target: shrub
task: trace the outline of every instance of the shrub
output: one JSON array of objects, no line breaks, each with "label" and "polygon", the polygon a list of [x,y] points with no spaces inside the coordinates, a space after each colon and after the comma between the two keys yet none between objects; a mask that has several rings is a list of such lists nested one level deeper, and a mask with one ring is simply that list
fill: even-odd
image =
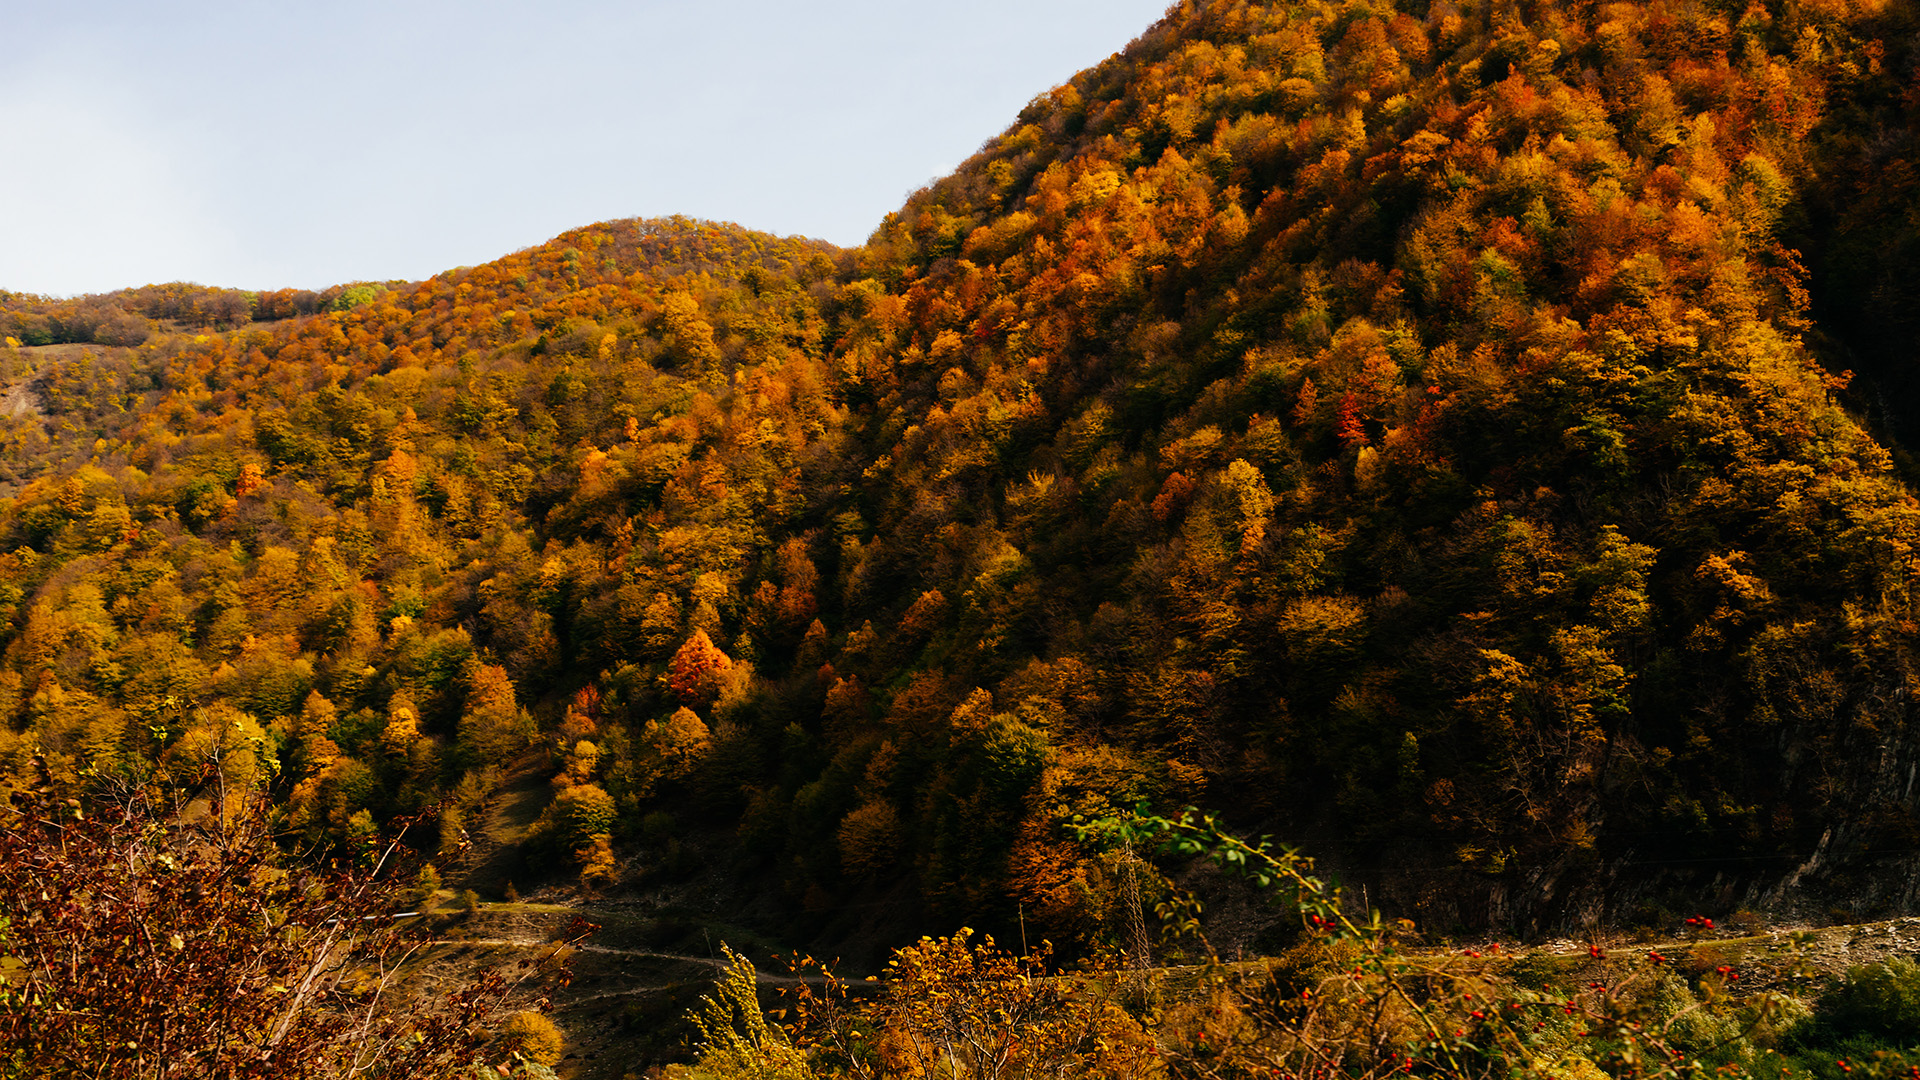
[{"label": "shrub", "polygon": [[1920,965],[1906,958],[1895,957],[1882,962],[1850,968],[1845,981],[1821,997],[1815,1008],[1815,1018],[1823,1026],[1837,1036],[1871,1035],[1908,1041],[1920,1040]]},{"label": "shrub", "polygon": [[645,815],[640,821],[640,834],[643,841],[648,844],[658,844],[669,840],[674,836],[675,822],[672,814],[663,810],[656,810]]},{"label": "shrub", "polygon": [[618,815],[615,801],[598,785],[584,784],[564,790],[554,801],[552,812],[561,845],[570,850],[591,847],[597,837],[611,833]]},{"label": "shrub", "polygon": [[1127,983],[1106,971],[1067,977],[1050,969],[1048,944],[1023,956],[997,947],[991,937],[964,928],[948,938],[927,938],[895,951],[889,963],[886,993],[869,1004],[858,1003],[828,966],[803,957],[796,966],[813,974],[812,982],[789,991],[797,1040],[856,1080],[901,1076],[986,1080],[1002,1077],[1143,1076],[1158,1072],[1154,1038],[1145,1026],[1121,1007],[1118,997]]},{"label": "shrub", "polygon": [[498,1039],[503,1050],[516,1053],[536,1064],[551,1066],[559,1061],[564,1051],[565,1040],[562,1032],[552,1020],[540,1013],[522,1010],[511,1014],[501,1026]]},{"label": "shrub", "polygon": [[432,908],[436,903],[437,895],[442,883],[435,867],[430,862],[422,865],[416,877],[411,897],[416,906],[424,910]]},{"label": "shrub", "polygon": [[780,1027],[769,1023],[758,1001],[756,971],[750,960],[721,945],[727,963],[711,994],[702,998],[699,1008],[688,1016],[699,1034],[699,1072],[715,1078],[752,1078],[756,1080],[802,1080],[812,1075],[803,1050],[797,1047]]},{"label": "shrub", "polygon": [[99,1077],[232,1076],[285,1080],[344,1076],[430,1078],[465,1076],[505,995],[530,965],[516,965],[426,999],[400,993],[366,994],[365,972],[393,971],[414,946],[403,925],[384,917],[410,900],[408,876],[379,876],[289,859],[277,847],[264,799],[227,794],[223,813],[182,809],[208,805],[220,778],[209,771],[192,786],[170,791],[157,784],[114,798],[70,801],[51,796],[43,767],[40,790],[12,794],[8,826],[0,832],[0,1037],[0,1075]]}]

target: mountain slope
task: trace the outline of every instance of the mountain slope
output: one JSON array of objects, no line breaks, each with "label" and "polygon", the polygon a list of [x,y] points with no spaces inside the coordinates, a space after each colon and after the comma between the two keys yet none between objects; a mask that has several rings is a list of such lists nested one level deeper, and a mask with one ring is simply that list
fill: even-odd
[{"label": "mountain slope", "polygon": [[[856,252],[686,221],[603,223],[492,264],[361,297],[357,307],[140,351],[155,386],[84,465],[44,477],[5,507],[5,577],[17,594],[0,686],[12,753],[188,762],[235,730],[276,760],[290,825],[335,841],[451,792],[439,820],[451,838],[507,758],[536,737],[554,747],[556,800],[540,833],[552,864],[604,879],[624,852],[672,850],[677,823],[734,829],[741,878],[776,884],[809,933],[854,923],[874,896],[910,896],[928,926],[1026,913],[1055,933],[1108,933],[1120,889],[1111,864],[1075,846],[1067,823],[1142,799],[1213,804],[1387,886],[1394,905],[1444,919],[1550,925],[1655,884],[1691,890],[1723,871],[1745,903],[1783,882],[1839,889],[1888,849],[1911,859],[1915,501],[1817,359],[1865,336],[1809,322],[1841,288],[1803,271],[1795,247],[1843,252],[1866,234],[1832,216],[1872,130],[1902,106],[1913,18],[1904,6],[1252,4],[1181,4],[1125,52],[1041,98],[952,176],[913,196]],[[1893,163],[1862,175],[1889,207],[1911,201]]]},{"label": "mountain slope", "polygon": [[[1905,848],[1913,835],[1903,703],[1910,676],[1913,498],[1888,475],[1889,456],[1832,402],[1835,381],[1802,346],[1803,278],[1772,230],[1800,185],[1819,186],[1837,137],[1823,103],[1884,96],[1904,12],[1645,5],[1420,12],[1214,4],[1178,8],[1130,52],[1029,108],[1026,122],[888,221],[862,259],[906,304],[897,328],[873,319],[871,355],[901,357],[873,380],[888,473],[898,553],[943,529],[924,492],[940,491],[975,567],[1005,542],[1033,567],[1027,648],[1088,662],[1094,685],[1050,697],[1086,730],[1197,766],[1229,800],[1326,836],[1426,837],[1420,864],[1443,852],[1488,875],[1478,903],[1558,906],[1588,868],[1706,860],[1756,878],[1784,872],[1816,847]],[[967,591],[965,572],[914,583]]]}]

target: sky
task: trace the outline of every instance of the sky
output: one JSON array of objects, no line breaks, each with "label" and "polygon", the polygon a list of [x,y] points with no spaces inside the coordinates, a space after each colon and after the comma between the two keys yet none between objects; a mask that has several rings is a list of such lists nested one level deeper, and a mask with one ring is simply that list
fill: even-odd
[{"label": "sky", "polygon": [[1124,47],[1164,13],[1168,0],[705,0],[695,3],[646,0],[335,0],[325,5],[264,0],[3,0],[7,55],[0,86],[0,288],[65,296],[175,280],[249,289],[314,288],[355,280],[415,279],[495,258],[596,220],[679,214],[858,245],[908,193],[947,172],[1011,123],[1023,104]]}]

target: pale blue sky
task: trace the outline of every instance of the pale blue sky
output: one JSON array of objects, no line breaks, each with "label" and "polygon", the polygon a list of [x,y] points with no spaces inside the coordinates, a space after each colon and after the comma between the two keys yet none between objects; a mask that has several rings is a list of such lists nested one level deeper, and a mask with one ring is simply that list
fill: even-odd
[{"label": "pale blue sky", "polygon": [[865,0],[660,2],[439,0],[338,0],[325,4],[227,0],[0,0],[0,139],[0,288],[67,295],[177,279],[248,288],[315,287],[356,279],[418,278],[538,243],[568,228],[608,218],[685,214],[855,245],[912,189],[949,170],[1010,123],[1023,103],[1121,48],[1163,14],[1167,0]]}]

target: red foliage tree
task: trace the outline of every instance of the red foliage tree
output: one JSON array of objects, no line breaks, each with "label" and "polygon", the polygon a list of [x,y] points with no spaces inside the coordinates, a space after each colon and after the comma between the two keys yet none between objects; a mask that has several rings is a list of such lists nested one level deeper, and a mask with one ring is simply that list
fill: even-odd
[{"label": "red foliage tree", "polygon": [[705,630],[696,630],[674,655],[670,662],[667,676],[669,688],[683,702],[690,705],[704,703],[711,700],[717,690],[716,681],[718,676],[731,669],[733,661],[714,645]]}]

